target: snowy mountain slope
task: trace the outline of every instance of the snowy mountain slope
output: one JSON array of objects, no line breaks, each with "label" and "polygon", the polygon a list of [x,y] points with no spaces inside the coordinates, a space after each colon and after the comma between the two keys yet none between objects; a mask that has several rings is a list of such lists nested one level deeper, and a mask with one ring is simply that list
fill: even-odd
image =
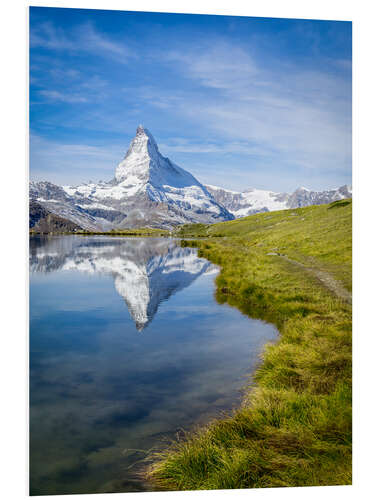
[{"label": "snowy mountain slope", "polygon": [[291,194],[285,193],[278,193],[271,191],[255,189],[251,189],[241,192],[233,191],[210,185],[206,185],[207,190],[210,192],[217,202],[221,204],[237,218],[247,216],[255,213],[301,207],[316,204],[323,204],[342,199],[352,197],[352,192],[351,187],[346,185],[336,189],[318,192],[309,190],[303,187],[299,188]]},{"label": "snowy mountain slope", "polygon": [[230,191],[225,189],[214,186],[206,186],[215,199],[229,210],[236,218],[246,216],[254,213],[275,210],[287,209],[287,195],[270,191],[254,189],[249,189],[243,192]]},{"label": "snowy mountain slope", "polygon": [[85,228],[105,230],[113,228],[121,228],[145,226],[171,228],[176,225],[188,222],[199,222],[210,223],[234,218],[221,204],[217,203],[205,187],[195,177],[160,154],[157,144],[149,131],[140,125],[124,158],[117,167],[114,178],[111,182],[92,183],[75,186],[56,186],[50,183],[30,183],[30,197],[58,215],[68,218]]},{"label": "snowy mountain slope", "polygon": [[90,212],[83,209],[74,197],[68,195],[63,188],[52,183],[44,181],[38,182],[31,181],[29,190],[30,203],[37,202],[49,212],[69,220],[74,223],[85,229],[92,230],[104,230],[105,227],[110,226],[106,220],[102,220],[98,217],[94,217]]},{"label": "snowy mountain slope", "polygon": [[204,259],[198,258],[195,249],[178,247],[173,240],[163,239],[158,240],[152,239],[97,238],[89,242],[83,237],[73,237],[32,239],[30,246],[30,272],[53,272],[59,270],[65,271],[72,270],[92,274],[107,274],[113,277],[116,290],[126,303],[130,314],[135,323],[137,329],[141,331],[151,322],[156,313],[161,302],[167,300],[170,296],[188,286],[204,272],[214,272],[217,268]]}]

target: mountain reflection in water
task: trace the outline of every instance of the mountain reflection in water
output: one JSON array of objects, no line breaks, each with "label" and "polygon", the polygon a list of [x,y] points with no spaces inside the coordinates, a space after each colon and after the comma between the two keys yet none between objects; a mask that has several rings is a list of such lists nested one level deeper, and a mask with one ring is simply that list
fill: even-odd
[{"label": "mountain reflection in water", "polygon": [[66,237],[54,237],[42,236],[30,238],[30,272],[45,273],[61,270],[73,270],[93,274],[108,274],[113,276],[115,288],[118,293],[124,300],[138,331],[142,331],[153,319],[161,302],[168,300],[171,295],[187,287],[197,278],[204,273],[215,273],[218,269],[206,260],[198,257],[195,250],[178,246],[174,240],[162,238],[150,238],[98,237],[92,238],[72,236]]},{"label": "mountain reflection in water", "polygon": [[[162,448],[184,430],[190,430],[240,403],[240,390],[258,362],[264,343],[275,339],[278,333],[273,326],[244,316],[237,309],[216,303],[214,278],[217,268],[198,256],[196,249],[181,248],[171,239],[78,236],[31,236],[30,242],[30,491],[32,495],[142,491],[152,488],[142,477],[143,462],[153,450]],[[137,335],[136,325],[139,330],[147,326],[144,334]]]}]

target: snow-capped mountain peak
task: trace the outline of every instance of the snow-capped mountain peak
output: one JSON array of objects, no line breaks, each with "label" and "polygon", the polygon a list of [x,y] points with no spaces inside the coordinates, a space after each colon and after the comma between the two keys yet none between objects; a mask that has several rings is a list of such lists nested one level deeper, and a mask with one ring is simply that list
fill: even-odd
[{"label": "snow-capped mountain peak", "polygon": [[115,174],[115,180],[118,182],[122,182],[128,178],[134,176],[141,181],[147,182],[149,179],[149,167],[151,158],[156,158],[160,154],[155,140],[150,132],[141,125],[139,125],[136,130],[136,134],[131,143],[124,158],[117,167]]},{"label": "snow-capped mountain peak", "polygon": [[204,191],[207,196],[210,196],[201,183],[191,174],[175,164],[170,159],[165,157],[160,153],[156,142],[149,130],[141,125],[137,127],[136,135],[132,141],[128,150],[124,158],[119,164],[116,170],[115,176],[115,180],[119,183],[138,185],[149,183],[154,188],[163,188],[170,187],[179,189],[191,186],[198,186]]},{"label": "snow-capped mountain peak", "polygon": [[30,197],[41,204],[51,212],[69,219],[86,229],[107,230],[113,228],[152,227],[171,228],[178,224],[199,222],[208,223],[234,219],[233,215],[212,197],[207,189],[191,174],[175,164],[160,153],[156,142],[149,130],[140,124],[125,156],[116,168],[114,180],[106,183],[91,183],[73,187],[69,186],[58,187],[51,184],[46,187],[42,182],[30,185]]}]

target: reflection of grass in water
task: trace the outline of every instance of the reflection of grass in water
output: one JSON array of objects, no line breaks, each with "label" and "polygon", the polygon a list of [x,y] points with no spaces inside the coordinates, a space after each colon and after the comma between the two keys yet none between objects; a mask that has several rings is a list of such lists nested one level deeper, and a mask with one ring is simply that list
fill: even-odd
[{"label": "reflection of grass in water", "polygon": [[[105,491],[137,491],[135,480],[132,475],[126,472],[130,466],[144,456],[139,454],[123,454],[124,447],[138,444],[137,436],[129,436],[129,429],[126,425],[137,420],[139,413],[131,409],[124,425],[124,418],[118,419],[119,411],[125,413],[126,402],[120,401],[112,408],[108,408],[108,415],[103,414],[100,404],[93,404],[88,407],[80,403],[80,395],[70,401],[65,399],[54,406],[49,405],[48,412],[41,410],[42,418],[45,422],[45,437],[39,421],[38,425],[39,433],[32,427],[31,458],[30,462],[31,470],[31,494],[62,494],[85,493]],[[112,484],[112,479],[117,476],[121,477],[123,472],[123,476],[129,479],[127,484],[116,481]],[[143,491],[145,487],[142,483],[138,490]],[[130,427],[136,435],[137,429]],[[97,418],[101,423],[95,423]]]},{"label": "reflection of grass in water", "polygon": [[[143,481],[138,476],[137,471],[133,474],[132,469],[139,460],[144,458],[145,453],[131,453],[123,454],[123,446],[129,442],[123,432],[114,433],[107,429],[102,434],[112,434],[112,441],[103,435],[99,436],[95,428],[87,435],[87,429],[77,427],[74,434],[70,436],[66,433],[63,440],[57,438],[50,450],[48,450],[48,462],[40,456],[40,464],[43,468],[44,474],[31,474],[31,488],[30,493],[34,495],[87,493],[98,492],[115,492],[142,491],[146,488]],[[32,462],[37,471],[41,471],[37,461],[38,457],[33,456]],[[78,433],[84,437],[82,443],[77,443],[74,437]],[[113,479],[117,476],[125,479]]]},{"label": "reflection of grass in water", "polygon": [[[351,480],[351,307],[326,288],[310,270],[323,271],[341,282],[347,289],[351,290],[351,200],[324,205],[256,215],[239,220],[212,225],[184,226],[176,232],[178,236],[206,238],[181,244],[198,247],[200,255],[221,266],[221,274],[216,278],[218,302],[236,306],[244,313],[276,324],[281,334],[280,342],[266,347],[263,363],[255,375],[256,387],[249,388],[243,405],[232,417],[216,421],[157,455],[149,474],[159,488],[172,489],[209,489],[350,484]],[[280,256],[285,255],[302,265],[296,265]]]}]

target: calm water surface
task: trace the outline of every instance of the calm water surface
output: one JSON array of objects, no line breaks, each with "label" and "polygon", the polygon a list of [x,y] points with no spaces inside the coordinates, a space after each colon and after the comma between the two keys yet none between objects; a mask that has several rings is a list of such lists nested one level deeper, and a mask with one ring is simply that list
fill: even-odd
[{"label": "calm water surface", "polygon": [[204,259],[197,257],[196,249],[180,248],[176,241],[165,239],[62,236],[48,237],[33,236],[30,240],[30,494],[51,494],[140,491],[151,488],[139,479],[137,471],[150,450],[158,448],[182,430],[188,430],[239,404],[241,395],[240,390],[257,363],[264,344],[275,339],[277,334],[274,326],[243,316],[237,309],[215,303],[214,293],[217,268]]}]

